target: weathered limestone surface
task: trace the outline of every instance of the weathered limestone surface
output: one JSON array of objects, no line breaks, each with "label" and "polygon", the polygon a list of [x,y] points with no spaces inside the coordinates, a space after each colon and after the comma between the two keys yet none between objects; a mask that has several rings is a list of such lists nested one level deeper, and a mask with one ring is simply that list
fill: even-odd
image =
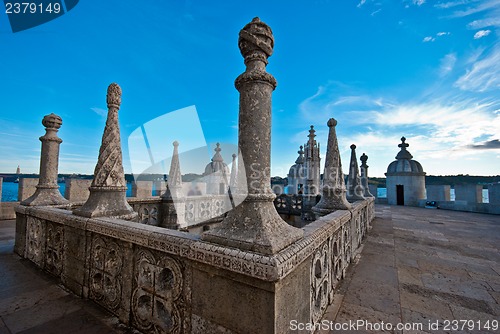
[{"label": "weathered limestone surface", "polygon": [[37,188],[36,187],[39,182],[39,178],[20,178],[18,186],[18,201],[23,201],[32,196],[33,196]]},{"label": "weathered limestone surface", "polygon": [[368,182],[368,167],[367,163],[368,157],[364,152],[360,158],[360,159],[362,163],[360,167],[361,175],[361,185],[363,188],[363,197],[375,197],[371,191]]},{"label": "weathered limestone surface", "polygon": [[89,189],[93,180],[81,179],[66,179],[65,198],[71,202],[81,202],[86,201],[89,197],[90,193]]},{"label": "weathered limestone surface", "polygon": [[176,229],[186,227],[185,210],[185,196],[182,189],[182,180],[179,157],[178,150],[179,143],[176,140],[173,144],[174,148],[169,173],[166,190],[161,196],[161,202],[162,213],[160,226],[172,229]]},{"label": "weathered limestone surface", "polygon": [[152,182],[150,181],[134,181],[132,185],[132,197],[141,198],[147,198],[152,197]]},{"label": "weathered limestone surface", "polygon": [[347,210],[351,208],[351,204],[346,200],[346,189],[342,170],[340,154],[338,148],[338,143],[335,128],[338,122],[332,118],[327,123],[329,129],[328,142],[325,163],[323,182],[322,196],[320,202],[315,206],[312,209],[317,218],[328,214],[336,210]]},{"label": "weathered limestone surface", "polygon": [[2,200],[2,193],[3,179],[4,178],[0,177],[0,203]]},{"label": "weathered limestone surface", "polygon": [[451,187],[448,185],[430,185],[426,186],[426,191],[427,201],[450,201],[450,191]]},{"label": "weathered limestone surface", "polygon": [[114,83],[108,86],[107,99],[108,113],[99,154],[98,161],[95,168],[94,177],[90,189],[90,196],[83,206],[73,211],[77,215],[85,217],[114,217],[133,220],[137,218],[137,214],[126,201],[126,194],[127,188],[123,170],[121,144],[118,120],[118,112],[121,102],[121,88]]},{"label": "weathered limestone surface", "polygon": [[351,150],[351,156],[349,169],[349,173],[347,183],[347,200],[352,201],[363,200],[364,198],[363,194],[364,190],[361,184],[361,179],[359,173],[358,163],[357,161],[355,149],[356,149],[356,145],[353,144],[350,146]]},{"label": "weathered limestone surface", "polygon": [[233,210],[229,212],[226,218],[220,226],[203,234],[203,240],[265,254],[274,254],[302,237],[302,231],[289,225],[283,221],[276,211],[273,204],[274,195],[269,185],[270,175],[271,112],[271,95],[277,84],[275,78],[270,74],[266,72],[267,58],[273,53],[274,41],[271,29],[257,17],[240,31],[238,44],[241,52],[245,59],[246,71],[236,79],[235,85],[240,93],[239,132],[239,148],[245,164],[240,159],[238,171],[245,170],[247,181],[248,195],[244,201]]},{"label": "weathered limestone surface", "polygon": [[57,135],[57,133],[62,124],[62,119],[53,113],[43,118],[42,123],[45,126],[46,134],[38,139],[42,142],[40,164],[40,178],[34,194],[28,198],[22,200],[21,205],[33,206],[42,205],[55,205],[68,204],[68,201],[61,194],[57,183],[59,155],[59,147],[62,141]]},{"label": "weathered limestone surface", "polygon": [[482,203],[482,191],[483,187],[482,185],[468,184],[462,185],[455,185],[455,201],[465,201],[470,204],[477,203]]}]

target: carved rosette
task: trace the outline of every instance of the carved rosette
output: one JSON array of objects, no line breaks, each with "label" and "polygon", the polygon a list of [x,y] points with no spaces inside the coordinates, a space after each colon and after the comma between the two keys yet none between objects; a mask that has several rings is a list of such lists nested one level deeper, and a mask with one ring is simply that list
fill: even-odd
[{"label": "carved rosette", "polygon": [[135,325],[141,330],[150,333],[182,333],[183,326],[182,317],[184,307],[184,302],[182,297],[183,281],[183,277],[180,264],[174,259],[163,254],[157,258],[150,250],[140,249],[135,253],[135,288],[132,295],[132,312]]},{"label": "carved rosette", "polygon": [[143,224],[156,226],[159,224],[158,219],[158,209],[157,205],[145,205],[140,207],[138,211],[139,217],[139,222]]},{"label": "carved rosette", "polygon": [[28,216],[27,221],[27,238],[26,257],[33,262],[42,267],[43,267],[45,244],[45,234],[44,221],[38,218]]},{"label": "carved rosette", "polygon": [[110,309],[115,310],[119,307],[121,300],[122,285],[121,284],[122,278],[121,271],[122,273],[123,261],[122,256],[123,252],[122,248],[115,242],[107,238],[95,236],[93,240],[90,261],[90,298]]},{"label": "carved rosette", "polygon": [[313,257],[313,260],[311,268],[311,311],[312,323],[316,323],[320,321],[329,303],[329,297],[331,288],[330,284],[331,278],[330,279],[331,273],[331,258],[328,239],[322,246],[317,249]]},{"label": "carved rosette", "polygon": [[46,239],[45,262],[45,267],[48,271],[57,276],[61,275],[63,264],[63,253],[64,249],[63,245],[64,235],[64,230],[62,226],[54,223],[47,222],[46,229]]}]

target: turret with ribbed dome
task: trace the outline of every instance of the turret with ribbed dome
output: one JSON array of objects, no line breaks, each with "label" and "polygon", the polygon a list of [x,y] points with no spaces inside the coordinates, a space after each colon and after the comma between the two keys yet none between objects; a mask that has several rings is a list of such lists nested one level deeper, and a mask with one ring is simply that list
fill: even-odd
[{"label": "turret with ribbed dome", "polygon": [[230,175],[230,171],[228,166],[224,161],[222,155],[219,153],[221,152],[220,143],[216,143],[215,153],[210,162],[206,166],[204,174],[204,178],[207,184],[207,194],[224,194],[227,190]]},{"label": "turret with ribbed dome", "polygon": [[305,183],[305,176],[306,176],[304,168],[304,152],[302,144],[297,152],[299,155],[296,160],[294,165],[290,166],[289,172],[287,176],[288,180],[288,194],[297,194],[301,192],[302,188]]},{"label": "turret with ribbed dome", "polygon": [[396,156],[396,160],[389,164],[386,175],[387,193],[388,204],[406,205],[410,205],[414,206],[418,205],[418,201],[426,199],[425,186],[425,173],[422,166],[418,161],[414,160],[412,154],[406,149],[410,146],[406,141],[406,137],[401,137],[401,143],[397,146],[401,149]]}]

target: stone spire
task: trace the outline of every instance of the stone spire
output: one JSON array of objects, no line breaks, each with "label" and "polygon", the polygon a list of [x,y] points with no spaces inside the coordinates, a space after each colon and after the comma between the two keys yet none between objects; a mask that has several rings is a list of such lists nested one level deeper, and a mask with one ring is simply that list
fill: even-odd
[{"label": "stone spire", "polygon": [[368,167],[369,167],[366,163],[368,159],[368,157],[364,152],[360,158],[361,162],[362,162],[360,167],[361,173],[361,184],[363,188],[364,191],[363,196],[366,197],[374,197],[374,195],[370,193],[368,182]]},{"label": "stone spire", "polygon": [[171,229],[176,229],[186,227],[185,214],[185,197],[182,191],[182,177],[181,173],[178,149],[179,143],[175,140],[173,143],[174,148],[169,172],[166,191],[161,196],[162,201],[161,206],[162,217],[160,219],[160,226]]},{"label": "stone spire", "polygon": [[241,53],[245,59],[246,71],[236,79],[235,85],[240,94],[239,125],[239,147],[247,169],[243,164],[242,159],[238,159],[238,173],[245,169],[248,191],[248,196],[239,206],[228,212],[227,216],[219,226],[202,234],[203,240],[264,254],[274,254],[302,237],[304,232],[287,224],[277,213],[273,203],[275,197],[270,187],[270,174],[271,110],[271,95],[277,84],[275,78],[270,74],[266,72],[267,58],[273,54],[274,40],[271,29],[256,17],[240,31],[238,43]]},{"label": "stone spire", "polygon": [[[58,171],[59,147],[62,141],[57,135],[57,133],[62,124],[62,118],[52,113],[43,117],[42,124],[45,126],[46,134],[38,139],[42,142],[40,165],[40,176],[36,191],[32,196],[21,202],[21,205],[31,206],[46,205],[61,205],[69,203],[61,194],[57,183]],[[20,169],[18,165],[17,174],[20,174]]]},{"label": "stone spire", "polygon": [[335,128],[338,122],[332,117],[327,123],[329,130],[328,141],[325,162],[322,195],[320,202],[312,208],[312,210],[317,218],[328,214],[336,210],[347,210],[351,208],[351,204],[346,200],[346,191],[340,156]]},{"label": "stone spire", "polygon": [[182,196],[180,192],[182,188],[182,176],[180,168],[180,164],[178,150],[179,143],[175,140],[173,143],[174,148],[167,182],[167,188],[165,192],[160,196],[163,198],[173,198],[175,199]]},{"label": "stone spire", "polygon": [[236,194],[237,192],[237,185],[238,181],[237,176],[238,178],[237,171],[237,163],[236,159],[237,155],[233,153],[232,156],[231,172],[230,179],[230,190],[231,194]]},{"label": "stone spire", "polygon": [[351,148],[351,157],[350,162],[349,173],[347,183],[347,199],[351,201],[364,200],[363,194],[364,192],[359,174],[359,170],[355,150],[357,146],[353,144],[349,147]]},{"label": "stone spire", "polygon": [[124,175],[122,160],[122,155],[118,117],[118,112],[121,102],[121,89],[118,84],[114,83],[109,85],[107,92],[107,100],[108,114],[98,158],[94,173],[94,178],[90,188],[90,196],[83,206],[73,211],[74,214],[86,217],[113,217],[130,220],[136,219],[137,215],[127,202],[126,197],[127,186]]},{"label": "stone spire", "polygon": [[312,195],[316,196],[320,191],[320,162],[319,145],[315,139],[316,136],[314,127],[315,126],[311,125],[309,130],[308,141],[305,145],[305,157],[304,162],[305,178],[304,195]]}]

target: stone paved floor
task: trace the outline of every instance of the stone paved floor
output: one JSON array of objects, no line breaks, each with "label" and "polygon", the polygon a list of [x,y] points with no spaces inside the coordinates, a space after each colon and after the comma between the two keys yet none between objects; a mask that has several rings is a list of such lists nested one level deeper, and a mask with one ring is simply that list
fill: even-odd
[{"label": "stone paved floor", "polygon": [[[376,205],[376,216],[372,229],[368,234],[358,263],[349,270],[346,279],[339,287],[339,296],[336,305],[330,306],[324,319],[342,324],[350,321],[365,320],[372,323],[389,322],[394,324],[401,323],[422,323],[422,331],[393,331],[397,333],[440,333],[489,332],[484,328],[478,329],[478,320],[484,325],[488,319],[500,321],[500,216],[418,208]],[[451,325],[449,330],[444,330],[445,320],[473,320],[476,324],[468,323],[474,330],[469,331],[467,325],[463,330],[453,331]],[[437,320],[439,324],[439,330],[429,330],[429,322],[435,324]],[[356,333],[377,332],[367,330],[363,327]],[[320,333],[330,333],[327,329]]]},{"label": "stone paved floor", "polygon": [[37,334],[90,333],[94,334],[115,333],[136,333],[119,323],[117,319],[93,303],[87,300],[83,300],[60,286],[54,278],[40,270],[28,260],[22,259],[13,253],[15,226],[15,221],[0,221],[0,334],[10,333]]}]

